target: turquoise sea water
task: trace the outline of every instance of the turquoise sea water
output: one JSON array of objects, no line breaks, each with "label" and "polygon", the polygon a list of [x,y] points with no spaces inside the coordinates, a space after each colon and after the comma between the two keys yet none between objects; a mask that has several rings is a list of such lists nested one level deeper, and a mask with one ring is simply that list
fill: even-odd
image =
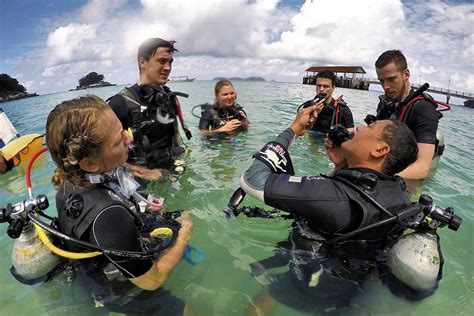
[{"label": "turquoise sea water", "polygon": [[[184,115],[194,135],[187,143],[186,168],[184,174],[172,174],[161,181],[149,184],[148,190],[165,198],[165,207],[170,210],[181,209],[190,210],[195,224],[190,243],[203,252],[206,258],[196,266],[181,261],[165,285],[173,294],[185,300],[197,315],[242,315],[269,279],[263,275],[255,279],[250,273],[249,263],[272,256],[276,243],[287,238],[290,223],[283,220],[239,217],[230,221],[223,214],[229,198],[238,185],[238,179],[251,162],[253,153],[283,130],[291,123],[298,105],[314,95],[314,86],[297,84],[266,82],[235,82],[239,103],[245,107],[251,121],[250,130],[229,140],[202,138],[197,131],[198,119],[191,115],[192,106],[212,100],[214,81],[171,83],[172,90],[189,93],[190,99],[180,98]],[[420,302],[411,302],[394,296],[378,281],[368,282],[363,293],[359,293],[353,301],[354,308],[347,313],[355,315],[375,315],[379,314],[416,315],[444,314],[472,315],[474,296],[474,242],[474,214],[472,209],[474,202],[474,144],[472,140],[474,110],[462,107],[453,107],[440,122],[440,127],[445,136],[446,149],[437,170],[424,182],[422,191],[431,195],[440,207],[452,206],[464,221],[459,231],[455,232],[446,228],[439,230],[445,260],[443,277],[438,290],[434,295]],[[0,315],[86,315],[102,313],[87,299],[87,294],[70,287],[66,279],[58,278],[46,284],[32,287],[18,283],[10,274],[12,240],[6,234],[7,224],[2,224],[0,230]],[[58,102],[88,93],[106,98],[116,93],[122,87],[108,87],[47,95],[4,103],[2,107],[21,134],[43,133],[47,115]],[[298,175],[318,174],[329,170],[331,166],[324,153],[323,142],[307,135],[298,140],[291,150],[295,170]],[[343,95],[353,112],[356,123],[362,123],[366,114],[375,112],[379,92],[342,89],[337,88],[334,96]],[[27,198],[23,165],[6,174],[0,176],[0,196],[1,206]],[[47,213],[55,215],[54,190],[49,180],[55,167],[48,155],[36,162],[32,177],[34,194],[47,194],[51,205]],[[303,315],[285,306],[278,304],[271,315]],[[245,198],[244,205],[261,205],[251,198]],[[336,315],[342,311],[332,310]]]}]

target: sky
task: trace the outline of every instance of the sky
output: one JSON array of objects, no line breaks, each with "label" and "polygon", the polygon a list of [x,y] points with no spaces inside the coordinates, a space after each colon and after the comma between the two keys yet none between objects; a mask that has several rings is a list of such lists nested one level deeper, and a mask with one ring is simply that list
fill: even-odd
[{"label": "sky", "polygon": [[376,78],[374,62],[383,51],[390,49],[401,49],[407,58],[413,84],[429,82],[433,86],[474,93],[474,0],[409,0],[257,0],[127,0],[0,0],[0,73],[6,73],[15,78],[31,92],[42,94],[64,91],[75,88],[80,78],[93,71],[104,75],[106,81],[118,84],[134,84],[138,78],[136,55],[140,43],[151,36],[177,41],[176,47],[180,50],[176,53],[171,76],[188,76],[203,80],[209,80],[215,77],[260,76],[268,80],[291,82],[301,82],[307,68],[319,65],[355,65],[364,67],[369,78]]}]

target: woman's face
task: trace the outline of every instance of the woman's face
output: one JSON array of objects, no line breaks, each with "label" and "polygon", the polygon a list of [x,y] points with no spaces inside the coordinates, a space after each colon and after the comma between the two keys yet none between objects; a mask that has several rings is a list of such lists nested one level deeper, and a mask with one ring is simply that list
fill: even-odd
[{"label": "woman's face", "polygon": [[223,85],[220,90],[216,96],[216,100],[219,106],[226,108],[228,108],[234,105],[236,98],[236,94],[233,87],[230,85]]},{"label": "woman's face", "polygon": [[95,161],[99,168],[98,172],[103,172],[110,171],[116,168],[124,165],[128,157],[128,147],[131,143],[132,139],[122,127],[121,123],[115,114],[112,110],[105,110],[103,114],[99,132],[106,135],[104,143],[99,156]]}]

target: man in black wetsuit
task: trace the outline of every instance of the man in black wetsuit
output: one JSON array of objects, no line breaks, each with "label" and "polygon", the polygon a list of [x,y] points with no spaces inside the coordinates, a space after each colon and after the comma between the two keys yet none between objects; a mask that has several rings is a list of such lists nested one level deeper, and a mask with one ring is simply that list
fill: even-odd
[{"label": "man in black wetsuit", "polygon": [[393,120],[378,120],[368,126],[358,126],[354,128],[354,137],[342,143],[341,147],[328,148],[328,154],[338,170],[331,176],[294,176],[291,159],[288,150],[295,138],[304,134],[315,120],[316,105],[300,111],[291,126],[278,136],[275,141],[267,144],[256,154],[254,162],[241,178],[241,186],[247,193],[271,206],[305,218],[314,230],[330,236],[347,232],[378,221],[387,216],[369,205],[355,193],[353,188],[340,178],[344,178],[365,190],[384,207],[395,212],[410,203],[400,179],[394,175],[404,169],[416,160],[418,149],[413,134],[405,125]]},{"label": "man in black wetsuit", "polygon": [[409,81],[410,75],[406,59],[400,50],[390,50],[381,54],[375,63],[376,70],[378,78],[386,94],[380,97],[380,102],[377,109],[377,119],[396,118],[407,125],[415,135],[419,151],[418,158],[415,162],[406,169],[400,172],[399,176],[408,179],[423,179],[427,177],[429,172],[430,166],[434,157],[437,142],[436,135],[438,124],[439,116],[436,110],[436,104],[430,101],[428,97],[422,98],[412,104],[400,104],[406,99],[408,100],[414,92]]},{"label": "man in black wetsuit", "polygon": [[[324,102],[317,107],[318,116],[311,130],[311,131],[319,134],[326,135],[331,127],[334,125],[340,124],[347,128],[354,127],[353,116],[350,109],[341,97],[335,101],[332,97],[337,79],[335,73],[325,70],[320,72],[316,76],[316,94],[325,93],[326,95]],[[308,100],[302,105],[311,104],[314,100]]]},{"label": "man in black wetsuit", "polygon": [[[404,169],[416,160],[418,150],[414,136],[407,126],[394,120],[378,120],[368,126],[358,126],[354,128],[354,137],[346,141],[339,147],[328,148],[328,155],[335,164],[337,170],[333,175],[305,176],[295,176],[288,150],[295,138],[304,134],[315,121],[316,104],[300,111],[292,124],[272,142],[265,145],[255,156],[255,160],[241,178],[241,188],[247,193],[271,206],[295,215],[308,229],[300,239],[306,239],[306,245],[290,255],[298,256],[290,264],[290,270],[298,272],[293,274],[298,280],[290,280],[286,274],[276,281],[276,286],[270,285],[269,293],[279,301],[294,308],[308,312],[338,306],[349,306],[351,298],[357,293],[357,281],[341,281],[341,276],[330,279],[327,272],[320,274],[320,265],[325,265],[318,252],[315,240],[305,238],[312,235],[329,239],[378,222],[389,217],[366,199],[360,191],[364,192],[394,215],[411,204],[402,180],[394,175]],[[357,246],[380,242],[385,239],[394,225],[386,225],[354,235],[351,241],[361,242]],[[271,307],[271,298],[264,296],[256,300],[259,308]],[[323,286],[315,286],[319,278],[326,284]],[[346,271],[351,269],[343,266],[341,270]],[[356,278],[361,275],[348,273]],[[359,254],[365,254],[364,250],[359,250]],[[315,252],[307,252],[313,247]],[[309,255],[302,256],[301,251]],[[289,235],[291,240],[296,235]]]},{"label": "man in black wetsuit", "polygon": [[173,54],[176,50],[174,46],[175,41],[168,41],[158,38],[149,38],[141,44],[138,51],[138,65],[140,73],[138,83],[123,90],[108,100],[110,106],[122,123],[124,129],[132,128],[134,135],[134,144],[129,154],[128,162],[135,176],[148,179],[158,179],[162,174],[157,168],[169,168],[177,157],[185,151],[180,145],[177,120],[178,112],[176,96],[170,94],[171,90],[166,86],[173,62]]}]

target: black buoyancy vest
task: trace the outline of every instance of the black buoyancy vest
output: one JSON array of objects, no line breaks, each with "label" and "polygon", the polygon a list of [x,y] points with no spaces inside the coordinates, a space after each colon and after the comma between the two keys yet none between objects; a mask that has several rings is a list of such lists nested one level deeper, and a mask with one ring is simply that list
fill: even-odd
[{"label": "black buoyancy vest", "polygon": [[[344,176],[340,175],[336,172],[333,176],[328,176],[338,183],[337,184],[349,197],[352,203],[352,207],[357,207],[362,213],[362,220],[356,229],[364,227],[378,222],[389,217],[388,215],[384,213],[372,203],[356,189],[345,183],[341,178],[351,182],[370,196],[382,206],[390,212],[395,215],[399,213],[411,205],[411,202],[406,192],[405,187],[400,178],[391,178],[381,179],[378,175],[376,183],[373,188],[369,188]],[[384,238],[394,225],[379,227],[362,233],[354,237],[354,239],[375,239]]]},{"label": "black buoyancy vest", "polygon": [[322,110],[318,115],[318,118],[313,126],[312,130],[320,131],[324,133],[329,132],[330,128],[334,125],[340,124],[342,120],[342,114],[344,114],[344,109],[342,109],[348,105],[342,100],[332,100],[329,104],[325,104]]},{"label": "black buoyancy vest", "polygon": [[[377,119],[381,120],[390,118],[398,120],[405,123],[413,110],[413,105],[422,100],[429,102],[437,109],[438,105],[434,101],[434,100],[430,95],[426,93],[422,93],[420,96],[410,101],[406,104],[400,107],[400,102],[395,102],[388,99],[386,95],[379,95],[380,104],[377,110]],[[407,97],[408,99],[412,96],[415,91],[412,89]],[[442,115],[439,116],[441,119]]]},{"label": "black buoyancy vest", "polygon": [[[112,205],[120,205],[127,209],[136,220],[138,225],[139,220],[135,213],[137,212],[138,206],[131,201],[122,199],[110,190],[100,185],[89,188],[74,188],[69,184],[63,184],[58,190],[56,196],[56,203],[58,212],[59,226],[62,233],[78,239],[82,239],[83,235],[89,228],[101,211]],[[84,249],[68,243],[70,250],[80,251]]]},{"label": "black buoyancy vest", "polygon": [[[126,87],[117,94],[122,96],[126,105],[128,110],[129,122],[130,126],[134,129],[134,133],[139,133],[139,135],[135,135],[134,149],[130,152],[129,161],[134,163],[143,164],[156,167],[156,165],[162,166],[167,164],[173,160],[167,149],[171,147],[179,147],[180,139],[178,128],[177,115],[173,111],[177,111],[176,97],[170,98],[167,102],[172,104],[167,104],[166,107],[171,109],[175,117],[173,125],[173,135],[171,137],[171,146],[169,146],[169,137],[162,138],[151,143],[148,138],[149,129],[143,125],[143,121],[149,121],[156,120],[156,111],[147,110],[152,106],[142,100],[133,88]],[[163,85],[163,89],[167,94],[172,91],[167,87]]]},{"label": "black buoyancy vest", "polygon": [[224,125],[228,120],[233,119],[236,114],[244,108],[237,103],[235,103],[231,108],[223,109],[221,113],[215,103],[207,103],[202,105],[201,106],[202,111],[200,116],[205,118],[205,113],[210,113],[212,118],[211,125],[211,129],[217,129]]},{"label": "black buoyancy vest", "polygon": [[[343,172],[337,172],[332,176],[322,175],[322,177],[329,178],[338,189],[346,194],[350,202],[350,207],[354,220],[344,228],[343,233],[348,233],[355,230],[378,222],[389,217],[368,200],[364,195],[359,192],[359,189],[364,191],[373,199],[393,214],[396,214],[412,204],[411,203],[402,184],[397,180],[372,171],[359,169],[355,170],[350,169]],[[264,199],[266,204],[274,206],[282,205],[280,198],[277,198],[278,193],[273,192],[282,190],[282,183],[277,181],[270,182],[267,180]],[[376,239],[386,237],[386,233],[393,227],[382,226],[365,232],[355,236],[354,239]],[[304,218],[304,214],[312,214],[321,212],[321,201],[325,200],[326,196],[318,196],[313,204],[309,199],[305,201],[305,205],[297,204],[304,208],[304,212],[300,212]],[[376,179],[374,185],[368,187],[352,177],[347,173],[352,171],[357,172],[362,175],[360,179],[367,174]],[[327,238],[332,238],[341,234],[339,233],[328,233],[323,227],[319,227],[317,222],[308,222],[310,227]],[[309,194],[319,190],[315,187],[321,186],[321,183],[317,181],[307,181],[304,189],[298,186],[298,190],[303,190]],[[285,200],[283,204],[288,205],[299,201]],[[331,195],[332,188],[328,188],[328,194]],[[293,192],[287,192],[286,195],[291,196]],[[295,196],[300,196],[301,192],[295,193]],[[330,206],[328,206],[327,212],[331,212]],[[356,186],[358,189],[354,188],[352,185]]]}]

